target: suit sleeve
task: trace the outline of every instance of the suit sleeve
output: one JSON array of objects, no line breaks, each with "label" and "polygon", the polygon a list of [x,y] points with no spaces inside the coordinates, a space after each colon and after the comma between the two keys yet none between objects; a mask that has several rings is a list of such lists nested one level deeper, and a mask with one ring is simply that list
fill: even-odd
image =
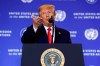
[{"label": "suit sleeve", "polygon": [[21,38],[21,42],[24,44],[29,43],[33,43],[37,40],[36,39],[35,37],[37,36],[35,31],[34,30],[32,26],[31,26],[26,29],[28,30],[26,30]]},{"label": "suit sleeve", "polygon": [[71,40],[70,36],[70,32],[66,30],[63,30],[63,37],[64,43],[71,44],[72,43]]}]

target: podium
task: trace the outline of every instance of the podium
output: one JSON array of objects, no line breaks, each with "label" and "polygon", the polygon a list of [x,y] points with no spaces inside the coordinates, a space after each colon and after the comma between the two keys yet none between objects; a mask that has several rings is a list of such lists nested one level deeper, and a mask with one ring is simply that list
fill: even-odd
[{"label": "podium", "polygon": [[22,48],[22,53],[21,62],[21,66],[84,66],[84,62],[82,49],[82,45],[80,44],[55,44],[51,45],[47,44],[24,44]]}]

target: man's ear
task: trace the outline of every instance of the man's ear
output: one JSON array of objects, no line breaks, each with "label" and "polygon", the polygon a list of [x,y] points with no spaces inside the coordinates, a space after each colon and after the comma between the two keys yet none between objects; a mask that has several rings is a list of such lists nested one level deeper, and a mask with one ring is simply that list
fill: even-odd
[{"label": "man's ear", "polygon": [[40,11],[38,14],[40,18]]},{"label": "man's ear", "polygon": [[53,18],[55,19],[56,15],[56,12],[54,12],[54,14]]},{"label": "man's ear", "polygon": [[39,16],[40,18],[40,13]]}]

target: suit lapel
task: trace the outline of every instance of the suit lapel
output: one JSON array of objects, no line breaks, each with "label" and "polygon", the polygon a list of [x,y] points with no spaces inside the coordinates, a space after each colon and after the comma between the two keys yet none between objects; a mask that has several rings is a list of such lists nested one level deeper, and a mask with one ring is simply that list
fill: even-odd
[{"label": "suit lapel", "polygon": [[60,29],[55,26],[55,39],[54,43],[59,43],[60,42],[61,32],[58,30]]},{"label": "suit lapel", "polygon": [[[39,33],[39,38],[41,38],[40,43],[48,43],[48,37],[45,29],[43,25],[41,25],[41,28],[40,26],[38,31]],[[54,43],[60,43],[61,37],[61,31],[59,30],[60,29],[55,26],[55,38]]]}]

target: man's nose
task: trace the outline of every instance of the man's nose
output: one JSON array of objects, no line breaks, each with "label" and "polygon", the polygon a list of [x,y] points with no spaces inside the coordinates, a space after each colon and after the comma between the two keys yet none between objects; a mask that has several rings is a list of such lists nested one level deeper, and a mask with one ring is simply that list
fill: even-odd
[{"label": "man's nose", "polygon": [[46,18],[49,18],[49,15],[46,15]]},{"label": "man's nose", "polygon": [[49,17],[49,15],[50,14],[46,13],[46,17]]}]

